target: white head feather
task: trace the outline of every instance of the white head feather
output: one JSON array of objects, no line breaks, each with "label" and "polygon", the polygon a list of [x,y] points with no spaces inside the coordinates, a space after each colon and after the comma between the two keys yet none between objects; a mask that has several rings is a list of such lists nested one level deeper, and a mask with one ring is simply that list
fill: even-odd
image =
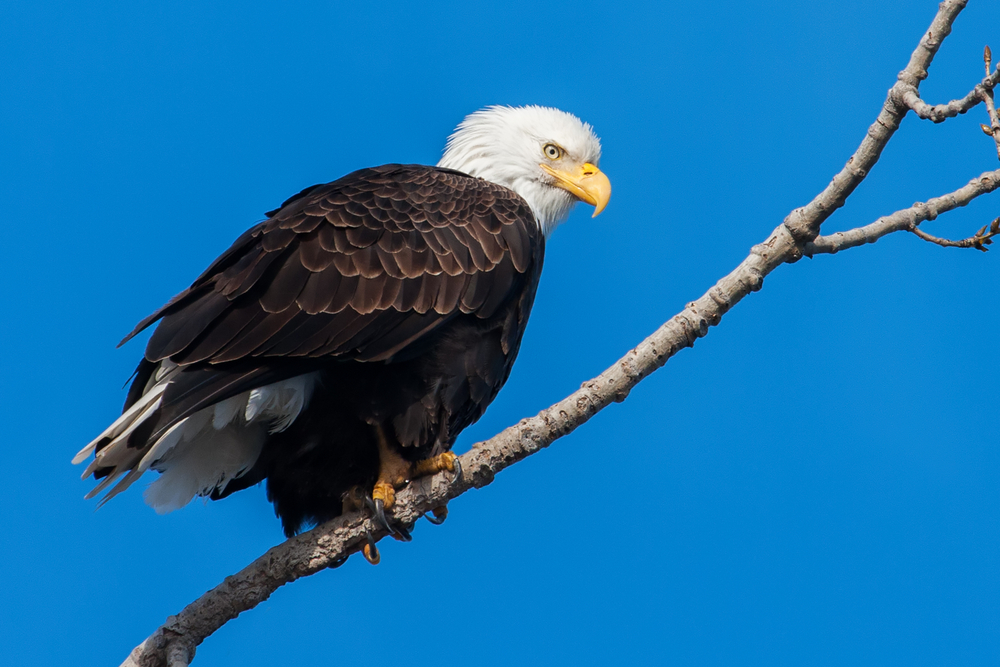
[{"label": "white head feather", "polygon": [[466,117],[450,137],[438,166],[457,170],[509,188],[525,199],[546,237],[565,219],[578,199],[564,189],[556,186],[555,179],[539,165],[547,160],[544,149],[549,144],[560,146],[566,152],[562,160],[568,164],[581,165],[588,163],[599,165],[601,150],[600,141],[589,124],[583,122],[572,114],[553,108],[534,106],[517,107],[491,106],[473,113]]}]

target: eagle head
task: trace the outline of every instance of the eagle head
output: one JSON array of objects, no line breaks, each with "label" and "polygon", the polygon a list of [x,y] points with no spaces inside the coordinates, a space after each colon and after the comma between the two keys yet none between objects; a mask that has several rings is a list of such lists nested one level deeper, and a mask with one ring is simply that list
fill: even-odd
[{"label": "eagle head", "polygon": [[554,108],[535,106],[514,107],[492,106],[475,112],[466,117],[450,137],[438,166],[457,170],[511,189],[527,202],[546,237],[565,219],[576,202],[583,201],[596,207],[594,217],[606,207],[611,191],[610,180],[598,169],[601,153],[600,141],[590,125],[571,114]]}]

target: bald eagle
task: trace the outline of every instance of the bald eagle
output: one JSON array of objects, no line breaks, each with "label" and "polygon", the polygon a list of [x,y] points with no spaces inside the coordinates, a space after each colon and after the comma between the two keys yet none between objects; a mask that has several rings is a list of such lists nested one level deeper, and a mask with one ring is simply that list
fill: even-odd
[{"label": "bald eagle", "polygon": [[305,188],[237,239],[194,283],[136,326],[121,344],[158,321],[128,392],[123,414],[72,459],[78,464],[95,454],[83,475],[100,480],[87,499],[108,490],[101,503],[120,493],[150,468],[161,474],[145,491],[145,501],[161,514],[179,508],[199,495],[217,499],[266,480],[267,493],[287,535],[342,514],[357,491],[390,507],[396,490],[412,478],[455,467],[450,450],[458,434],[481,416],[507,379],[519,348],[540,276],[546,238],[579,199],[603,210],[610,196],[610,182],[598,168],[601,143],[589,125],[557,108],[489,107],[467,116],[449,139],[437,167],[393,164],[359,170],[331,183]]}]

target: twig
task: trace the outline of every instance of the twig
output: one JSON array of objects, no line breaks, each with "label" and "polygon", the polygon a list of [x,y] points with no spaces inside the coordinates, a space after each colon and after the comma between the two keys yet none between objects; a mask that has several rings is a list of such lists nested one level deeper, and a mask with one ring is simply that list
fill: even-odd
[{"label": "twig", "polygon": [[[691,346],[750,292],[761,289],[764,277],[778,266],[800,260],[804,243],[816,239],[821,225],[867,175],[909,108],[901,101],[905,86],[915,88],[926,75],[926,70],[958,13],[965,7],[967,0],[945,0],[886,101],[880,114],[848,164],[808,206],[795,210],[731,272],[603,373],[563,400],[478,445],[461,457],[463,476],[452,482],[446,473],[417,480],[398,494],[393,509],[394,521],[409,528],[426,512],[467,491],[488,485],[498,472],[540,450],[580,426],[611,403],[624,400],[634,386],[682,349]],[[280,544],[175,615],[131,653],[123,666],[164,667],[169,657],[183,665],[193,657],[197,646],[229,620],[267,599],[279,586],[344,562],[344,558],[361,549],[369,532],[378,540],[387,533],[361,514],[355,513],[341,517]],[[996,172],[990,175],[992,187],[983,187],[981,194],[996,188]],[[943,203],[936,211],[950,210]]]},{"label": "twig", "polygon": [[[1000,169],[984,173],[956,191],[942,196],[930,199],[925,203],[917,203],[911,207],[880,218],[871,224],[846,231],[818,237],[804,246],[803,253],[810,257],[819,254],[834,254],[840,251],[874,242],[890,233],[902,231],[912,231],[922,237],[927,236],[927,241],[935,238],[919,230],[918,225],[922,222],[935,219],[938,215],[966,205],[979,196],[1000,189]],[[960,242],[946,242],[949,247],[975,247],[975,236]]]},{"label": "twig", "polygon": [[953,100],[945,104],[931,105],[923,101],[915,87],[903,86],[901,100],[908,107],[920,118],[934,122],[939,123],[949,118],[965,113],[983,101],[982,94],[986,91],[992,91],[1000,82],[1000,66],[993,73],[989,74],[966,95],[962,98]]},{"label": "twig", "polygon": [[[1000,121],[994,103],[993,89],[984,88],[980,90],[980,97],[985,104],[990,121],[990,126],[980,125],[984,132],[993,139],[997,147],[998,159],[1000,159]],[[984,62],[986,71],[988,76],[991,65],[992,55],[988,44],[984,49]]]},{"label": "twig", "polygon": [[1000,218],[996,218],[989,226],[985,226],[978,230],[976,234],[969,238],[958,240],[951,240],[938,237],[928,234],[916,226],[908,229],[913,233],[922,239],[943,247],[974,248],[984,252],[988,251],[987,246],[992,244],[992,238],[1000,232]]}]

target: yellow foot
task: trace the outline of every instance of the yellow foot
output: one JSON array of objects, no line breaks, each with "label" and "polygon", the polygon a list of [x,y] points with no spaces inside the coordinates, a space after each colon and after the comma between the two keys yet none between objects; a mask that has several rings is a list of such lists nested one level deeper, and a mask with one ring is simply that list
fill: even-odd
[{"label": "yellow foot", "polygon": [[372,492],[372,499],[375,501],[381,500],[384,508],[389,508],[395,503],[395,490],[392,484],[386,482],[380,481],[376,483]]},{"label": "yellow foot", "polygon": [[442,471],[454,472],[461,469],[457,456],[451,452],[446,452],[437,456],[422,460],[413,465],[413,478],[415,478],[432,475]]}]

